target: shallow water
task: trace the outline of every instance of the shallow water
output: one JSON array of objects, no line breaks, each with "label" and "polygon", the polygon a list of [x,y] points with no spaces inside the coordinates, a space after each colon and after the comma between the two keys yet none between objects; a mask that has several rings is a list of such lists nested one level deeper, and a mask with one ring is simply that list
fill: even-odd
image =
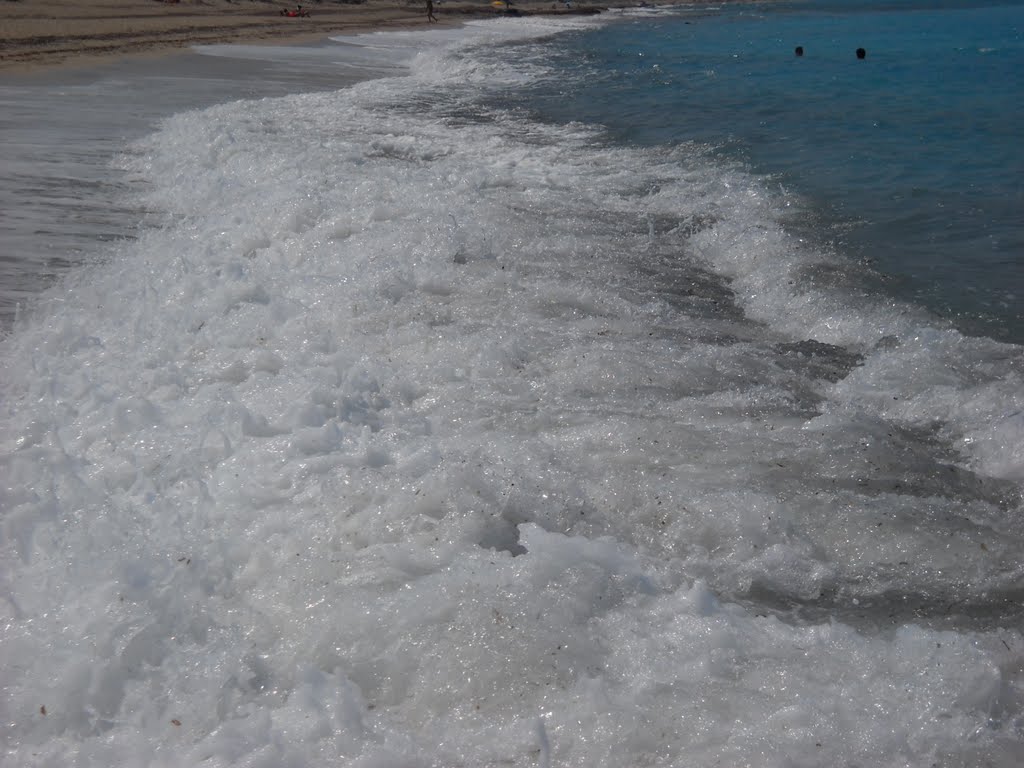
[{"label": "shallow water", "polygon": [[[692,8],[570,36],[559,46],[532,46],[526,50],[558,69],[560,75],[516,95],[522,106],[545,119],[582,120],[607,126],[616,141],[655,146],[684,141],[706,142],[725,160],[739,162],[800,197],[815,216],[801,225],[801,233],[832,245],[848,259],[885,277],[870,288],[923,305],[969,333],[1024,343],[1024,158],[1021,127],[1024,117],[1024,8],[1018,3],[955,0],[951,2],[844,2],[733,4],[724,9]],[[856,60],[856,48],[866,47],[866,60]]]},{"label": "shallow water", "polygon": [[804,219],[805,201],[699,143],[628,147],[596,125],[536,120],[512,96],[558,75],[541,55],[508,67],[504,46],[589,28],[595,21],[470,24],[462,33],[374,35],[369,43],[410,71],[328,92],[229,103],[171,116],[116,159],[146,224],[98,253],[23,314],[0,345],[4,471],[1,735],[10,765],[843,765],[1018,765],[1023,752],[1020,612],[1024,414],[1021,347],[962,334],[919,306],[865,290],[861,272],[833,248],[791,230]]},{"label": "shallow water", "polygon": [[254,99],[312,90],[332,89],[393,70],[401,64],[377,57],[353,57],[339,45],[271,46],[207,46],[207,55],[189,53],[152,59],[139,58],[78,71],[62,70],[6,76],[0,86],[0,135],[5,173],[0,178],[0,207],[6,213],[0,223],[0,332],[7,332],[19,307],[29,304],[42,289],[102,250],[101,243],[135,236],[139,219],[147,213],[136,204],[137,192],[115,162],[128,143],[152,130],[160,120],[178,112],[237,99]]}]

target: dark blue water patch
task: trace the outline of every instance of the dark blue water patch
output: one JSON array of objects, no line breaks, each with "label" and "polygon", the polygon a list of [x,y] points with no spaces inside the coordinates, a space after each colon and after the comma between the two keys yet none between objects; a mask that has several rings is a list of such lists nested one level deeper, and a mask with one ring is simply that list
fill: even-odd
[{"label": "dark blue water patch", "polygon": [[968,331],[1022,343],[1024,337],[1024,5],[968,2],[835,2],[734,5],[718,8],[688,8],[672,16],[627,21],[563,38],[546,49],[547,62],[557,75],[522,96],[517,105],[546,120],[604,124],[612,141],[640,146],[695,141],[712,145],[723,158],[741,162],[806,200],[817,235],[853,259],[867,261],[890,277],[888,291],[922,304]]}]

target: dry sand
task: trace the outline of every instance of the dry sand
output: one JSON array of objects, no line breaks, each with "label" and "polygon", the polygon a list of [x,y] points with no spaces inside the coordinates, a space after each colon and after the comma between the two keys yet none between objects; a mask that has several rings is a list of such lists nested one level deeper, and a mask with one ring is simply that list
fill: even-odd
[{"label": "dry sand", "polygon": [[[0,70],[85,63],[84,59],[159,52],[198,43],[281,42],[297,38],[323,36],[329,33],[426,24],[425,0],[370,0],[343,2],[339,0],[307,0],[301,5],[311,13],[308,18],[281,17],[280,10],[297,6],[282,0],[79,0],[0,0]],[[434,0],[434,11],[441,24],[452,24],[471,17],[491,16],[499,12],[488,0]],[[523,13],[567,13],[561,0],[514,0],[513,7]],[[574,0],[572,13],[596,12],[609,4]],[[614,6],[641,4],[627,0]]]}]

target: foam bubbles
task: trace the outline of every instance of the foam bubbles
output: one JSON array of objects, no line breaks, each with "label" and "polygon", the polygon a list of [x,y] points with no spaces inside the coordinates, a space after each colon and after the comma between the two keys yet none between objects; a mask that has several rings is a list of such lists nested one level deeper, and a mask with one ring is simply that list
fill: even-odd
[{"label": "foam bubbles", "polygon": [[[146,208],[167,214],[45,299],[4,342],[3,732],[7,761],[21,765],[670,765],[1015,764],[1021,753],[1019,456],[999,444],[1018,433],[1020,350],[934,328],[917,312],[823,283],[822,268],[838,258],[793,244],[759,181],[713,164],[696,148],[636,150],[609,146],[595,129],[538,125],[519,115],[474,107],[503,69],[467,47],[423,51],[414,76],[361,84],[345,91],[230,104],[171,117],[125,161],[147,185]],[[464,68],[493,67],[487,78],[460,78]]]}]

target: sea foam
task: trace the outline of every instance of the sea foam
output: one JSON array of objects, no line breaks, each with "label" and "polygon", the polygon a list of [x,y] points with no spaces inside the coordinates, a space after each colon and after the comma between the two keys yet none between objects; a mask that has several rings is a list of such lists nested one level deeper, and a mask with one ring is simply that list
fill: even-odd
[{"label": "sea foam", "polygon": [[526,62],[511,75],[495,44],[560,30],[557,25],[476,24],[450,48],[417,41],[409,76],[371,81],[337,92],[232,103],[173,116],[124,157],[153,214],[138,233],[43,297],[3,342],[3,737],[8,765],[764,765],[1016,765],[1022,753],[1020,614],[1020,454],[1006,442],[1019,434],[1021,350],[936,327],[919,311],[814,282],[835,257],[789,238],[774,198],[758,179],[716,164],[698,146],[643,150],[612,146],[595,127],[536,124],[527,115],[479,106],[479,92],[546,75]]}]

